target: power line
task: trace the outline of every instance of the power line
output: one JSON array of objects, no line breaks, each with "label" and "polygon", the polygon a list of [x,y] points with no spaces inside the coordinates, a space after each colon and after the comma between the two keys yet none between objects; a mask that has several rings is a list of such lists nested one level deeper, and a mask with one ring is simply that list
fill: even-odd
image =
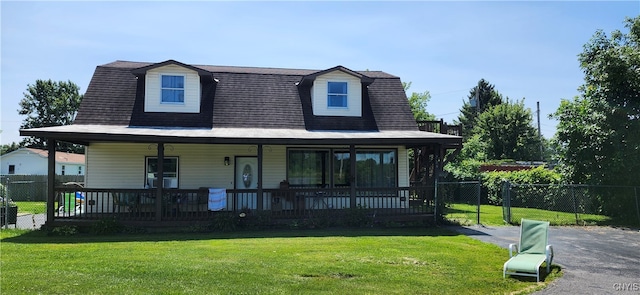
[{"label": "power line", "polygon": [[442,114],[437,114],[434,116],[443,116],[455,114],[459,113],[459,111],[457,111],[455,112],[448,113]]}]

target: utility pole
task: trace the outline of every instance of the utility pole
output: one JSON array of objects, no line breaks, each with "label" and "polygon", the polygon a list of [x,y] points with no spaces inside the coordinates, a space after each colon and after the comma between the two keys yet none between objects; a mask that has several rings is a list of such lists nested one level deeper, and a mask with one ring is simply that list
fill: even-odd
[{"label": "utility pole", "polygon": [[481,80],[478,81],[478,87],[477,85],[475,97],[477,102],[477,113],[479,114],[481,112],[480,105],[481,107],[480,98],[480,90]]}]

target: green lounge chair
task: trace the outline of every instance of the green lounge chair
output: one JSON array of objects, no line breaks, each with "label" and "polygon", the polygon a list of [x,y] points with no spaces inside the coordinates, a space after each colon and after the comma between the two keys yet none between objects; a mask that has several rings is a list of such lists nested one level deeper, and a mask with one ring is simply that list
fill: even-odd
[{"label": "green lounge chair", "polygon": [[521,222],[519,247],[514,244],[509,244],[509,251],[510,259],[504,264],[503,273],[503,278],[507,275],[531,276],[535,276],[538,283],[540,280],[540,268],[543,262],[546,262],[547,275],[550,271],[551,265],[554,255],[552,246],[548,244],[548,238],[549,222],[522,219]]}]

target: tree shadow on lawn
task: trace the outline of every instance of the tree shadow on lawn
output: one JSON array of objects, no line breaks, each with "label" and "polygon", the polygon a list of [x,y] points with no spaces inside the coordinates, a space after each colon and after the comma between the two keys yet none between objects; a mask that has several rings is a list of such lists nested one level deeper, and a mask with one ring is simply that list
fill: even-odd
[{"label": "tree shadow on lawn", "polygon": [[404,228],[338,228],[316,229],[276,229],[254,230],[241,230],[230,232],[177,232],[135,233],[120,233],[108,235],[99,235],[88,233],[79,233],[67,236],[53,235],[44,230],[28,231],[17,236],[2,239],[2,243],[36,244],[41,243],[57,243],[64,244],[69,243],[130,242],[186,241],[197,240],[230,239],[288,238],[309,237],[358,237],[413,236],[417,237],[422,236],[434,237],[445,236],[451,237],[465,235],[452,229],[444,227],[408,227]]},{"label": "tree shadow on lawn", "polygon": [[444,210],[445,214],[454,214],[459,213],[470,214],[474,214],[478,212],[475,210],[468,210],[449,208],[445,208]]}]

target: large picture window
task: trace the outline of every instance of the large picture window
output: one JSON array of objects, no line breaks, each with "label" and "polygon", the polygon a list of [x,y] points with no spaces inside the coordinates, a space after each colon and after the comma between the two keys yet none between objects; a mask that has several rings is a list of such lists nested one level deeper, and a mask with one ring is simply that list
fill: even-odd
[{"label": "large picture window", "polygon": [[[344,150],[307,150],[289,149],[288,154],[288,180],[291,186],[310,187],[349,187],[353,178],[351,171],[351,156],[349,152]],[[393,187],[397,186],[397,152],[393,150],[356,150],[356,186],[360,188]]]},{"label": "large picture window", "polygon": [[[178,166],[178,157],[164,157],[163,173],[164,183],[163,188],[178,188]],[[157,182],[158,174],[158,161],[157,157],[146,157],[146,169],[145,173],[146,177],[146,181],[145,186],[150,188],[154,188],[158,186]]]},{"label": "large picture window", "polygon": [[184,103],[185,77],[180,75],[161,75],[161,103]]},{"label": "large picture window", "polygon": [[328,172],[328,151],[324,150],[289,150],[288,173],[288,180],[291,186],[322,187],[329,185]]},{"label": "large picture window", "polygon": [[357,186],[362,188],[375,187],[396,187],[397,181],[395,159],[395,151],[356,151],[356,162],[357,172],[356,176],[357,180]]}]

